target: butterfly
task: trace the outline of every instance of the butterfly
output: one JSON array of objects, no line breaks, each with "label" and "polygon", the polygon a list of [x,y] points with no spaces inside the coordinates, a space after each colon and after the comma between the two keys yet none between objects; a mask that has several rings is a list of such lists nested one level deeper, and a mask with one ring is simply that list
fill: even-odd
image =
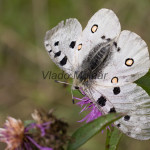
[{"label": "butterfly", "polygon": [[[83,31],[82,32],[82,27],[78,20],[73,18],[60,22],[57,26],[46,32],[44,43],[46,49],[50,57],[56,65],[57,65],[64,71],[70,75],[73,79],[72,89],[78,89],[82,88],[86,94],[103,114],[119,112],[127,114],[126,115],[114,123],[117,128],[130,137],[140,140],[146,140],[150,139],[150,97],[143,89],[133,82],[146,74],[150,68],[150,59],[147,45],[143,39],[140,36],[133,32],[126,30],[121,31],[121,28],[119,20],[114,12],[108,9],[101,9],[94,14]],[[102,74],[106,74],[105,78],[101,79],[98,77]]]}]

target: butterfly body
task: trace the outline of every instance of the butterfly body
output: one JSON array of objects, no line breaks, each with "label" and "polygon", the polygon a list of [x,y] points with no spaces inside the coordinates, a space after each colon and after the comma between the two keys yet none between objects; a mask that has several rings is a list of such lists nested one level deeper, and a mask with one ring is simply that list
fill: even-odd
[{"label": "butterfly body", "polygon": [[82,65],[79,66],[75,72],[74,77],[73,86],[72,90],[73,89],[75,89],[74,87],[81,87],[83,89],[92,88],[92,86],[94,83],[95,79],[99,77],[101,73],[103,68],[107,65],[108,61],[111,59],[112,51],[112,42],[109,41],[109,42],[102,43],[97,45],[94,47],[83,61]]},{"label": "butterfly body", "polygon": [[[102,9],[94,14],[83,31],[81,26],[77,19],[70,19],[66,20],[66,23],[62,22],[46,33],[45,40],[45,47],[50,57],[54,62],[58,66],[73,78],[73,84],[72,89],[78,89],[82,88],[86,94],[101,112],[104,114],[115,112],[120,112],[126,114],[126,115],[114,123],[120,130],[130,137],[141,140],[145,140],[150,139],[150,97],[142,88],[133,83],[135,81],[147,73],[150,68],[150,59],[147,45],[143,39],[139,36],[137,34],[127,30],[121,31],[119,20],[113,11],[108,9]],[[101,75],[105,75],[105,78],[101,78]]]},{"label": "butterfly body", "polygon": [[111,51],[111,45],[109,44],[105,45],[99,44],[100,45],[96,45],[91,51],[88,56],[84,59],[82,65],[78,67],[81,68],[80,71],[79,75],[77,76],[82,82],[82,80],[86,80],[87,78],[92,79],[93,79],[97,77],[99,72],[101,72],[102,69],[105,64],[106,66],[107,61],[109,61]]}]

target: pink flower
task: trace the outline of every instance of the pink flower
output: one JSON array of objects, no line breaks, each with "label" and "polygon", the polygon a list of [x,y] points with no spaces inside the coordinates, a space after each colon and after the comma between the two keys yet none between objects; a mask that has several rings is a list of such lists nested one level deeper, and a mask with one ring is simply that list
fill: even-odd
[{"label": "pink flower", "polygon": [[[7,146],[5,150],[32,150],[34,146],[40,150],[53,150],[52,148],[44,147],[41,146],[37,144],[33,138],[32,139],[32,135],[30,131],[30,130],[36,127],[38,127],[40,128],[42,133],[40,134],[44,134],[44,129],[45,129],[47,124],[41,124],[40,126],[35,124],[29,124],[28,127],[25,127],[22,122],[21,120],[17,120],[9,116],[4,125],[4,128],[0,128],[0,142],[3,142],[7,144]],[[49,123],[48,124],[49,126]]]},{"label": "pink flower", "polygon": [[17,120],[11,117],[8,117],[8,118],[5,123],[4,126],[4,128],[0,128],[0,141],[6,143],[7,145],[6,150],[13,150],[17,149],[21,144],[22,146],[22,142],[24,137],[24,126],[21,120]]}]

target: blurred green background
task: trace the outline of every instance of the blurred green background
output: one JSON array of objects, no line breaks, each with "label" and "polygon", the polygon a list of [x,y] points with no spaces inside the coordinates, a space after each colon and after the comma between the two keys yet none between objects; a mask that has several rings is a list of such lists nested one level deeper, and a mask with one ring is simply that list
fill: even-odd
[{"label": "blurred green background", "polygon": [[[102,8],[108,8],[113,10],[119,18],[123,29],[127,29],[137,33],[150,45],[150,0],[77,0],[0,0],[0,74],[0,125],[1,127],[7,116],[23,119],[31,119],[30,115],[35,108],[43,108],[46,110],[53,108],[57,117],[67,121],[70,125],[69,133],[71,133],[83,124],[76,122],[84,116],[79,114],[80,108],[72,104],[71,98],[70,87],[65,88],[64,85],[55,83],[52,79],[43,79],[42,71],[46,72],[48,71],[57,72],[61,72],[50,59],[45,50],[43,42],[44,40],[45,32],[58,24],[62,20],[69,18],[77,18],[84,28],[87,22],[95,12]],[[119,146],[119,150],[150,150],[150,141],[138,141],[130,138],[124,135]],[[90,141],[80,148],[80,150],[104,150],[106,131],[102,134],[100,133],[90,140]],[[0,150],[4,150],[4,145],[0,144]]]}]

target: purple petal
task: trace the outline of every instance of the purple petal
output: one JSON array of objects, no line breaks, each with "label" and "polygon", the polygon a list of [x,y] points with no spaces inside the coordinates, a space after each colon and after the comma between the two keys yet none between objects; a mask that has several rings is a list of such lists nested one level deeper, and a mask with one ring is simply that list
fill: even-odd
[{"label": "purple petal", "polygon": [[26,137],[38,148],[40,149],[38,150],[54,150],[52,148],[44,147],[43,147],[38,144],[29,136]]},{"label": "purple petal", "polygon": [[41,136],[45,136],[45,130],[48,129],[49,126],[47,126],[51,124],[51,122],[47,122],[40,124],[32,123],[27,127],[25,129],[25,133],[30,132],[28,131],[36,127],[40,129],[41,133]]},{"label": "purple petal", "polygon": [[73,98],[79,100],[79,102],[75,103],[82,108],[80,112],[80,113],[84,111],[90,111],[90,113],[85,117],[81,120],[77,122],[81,122],[86,121],[86,123],[87,123],[96,119],[101,116],[102,116],[102,114],[98,109],[89,98],[90,97],[87,97],[86,93],[81,89],[80,88],[81,93],[85,96],[82,98],[77,98],[75,97]]}]

